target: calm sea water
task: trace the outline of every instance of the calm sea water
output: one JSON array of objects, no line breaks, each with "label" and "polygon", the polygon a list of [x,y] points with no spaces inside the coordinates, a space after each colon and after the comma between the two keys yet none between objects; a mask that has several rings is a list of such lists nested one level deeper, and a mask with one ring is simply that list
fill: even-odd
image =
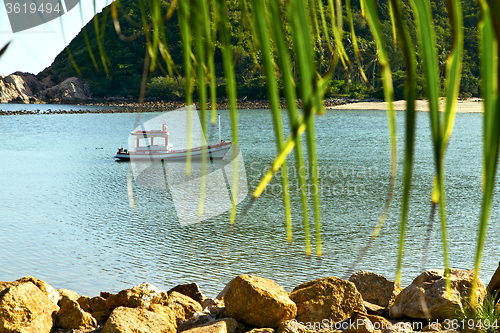
[{"label": "calm sea water", "polygon": [[[126,146],[128,136],[138,118],[136,114],[91,114],[0,116],[0,280],[9,281],[28,275],[43,279],[55,287],[71,289],[91,297],[102,291],[114,292],[147,281],[165,290],[180,283],[197,282],[207,296],[215,296],[233,276],[244,273],[271,278],[289,290],[300,283],[319,277],[334,275],[345,278],[354,259],[367,242],[383,209],[389,182],[389,149],[386,112],[374,111],[328,111],[324,116],[316,118],[317,146],[320,175],[323,257],[319,259],[305,256],[304,235],[297,185],[292,180],[293,245],[287,245],[279,179],[274,181],[244,217],[240,214],[235,227],[229,228],[229,212],[195,225],[180,227],[169,190],[145,189],[132,184],[138,208],[130,208],[127,189],[128,162],[117,162],[113,157],[118,146]],[[481,203],[481,164],[482,116],[478,114],[458,114],[446,159],[446,171],[450,258],[452,267],[469,270],[473,265]],[[403,285],[408,285],[420,272],[430,210],[430,196],[433,171],[428,114],[419,112],[414,181],[405,250]],[[276,152],[271,118],[268,110],[243,110],[238,113],[240,139],[250,191],[254,188]],[[357,268],[382,273],[392,280],[395,275],[400,213],[403,135],[399,134],[399,176],[392,208],[379,237]],[[500,260],[500,247],[496,231],[500,227],[499,194],[497,190],[492,212],[481,276],[487,284]],[[432,231],[427,268],[443,268],[441,234],[438,219]],[[228,140],[230,136],[228,111],[222,111],[222,137]],[[401,134],[404,125],[404,113],[398,113],[398,126]],[[144,121],[159,114],[141,114],[139,120]],[[247,203],[250,193],[239,209]]]}]

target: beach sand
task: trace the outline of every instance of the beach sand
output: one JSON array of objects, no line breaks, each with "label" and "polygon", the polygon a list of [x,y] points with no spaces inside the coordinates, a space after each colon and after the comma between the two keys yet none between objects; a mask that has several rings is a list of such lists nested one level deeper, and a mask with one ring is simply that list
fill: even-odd
[{"label": "beach sand", "polygon": [[[387,102],[361,102],[357,103],[351,103],[342,105],[327,107],[327,109],[359,110],[387,110]],[[461,113],[479,113],[483,112],[483,104],[481,99],[477,98],[462,100],[458,100],[456,107],[456,112]],[[416,100],[416,111],[429,111],[428,102],[425,100]],[[406,110],[406,100],[402,100],[394,102],[394,106],[395,110],[402,111]],[[442,98],[440,101],[440,111],[444,111],[445,104],[445,100]]]}]

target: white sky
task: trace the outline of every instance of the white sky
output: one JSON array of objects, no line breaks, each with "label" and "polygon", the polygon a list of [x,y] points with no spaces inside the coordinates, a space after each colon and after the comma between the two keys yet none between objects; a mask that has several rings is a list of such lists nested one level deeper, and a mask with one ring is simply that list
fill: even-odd
[{"label": "white sky", "polygon": [[[17,71],[28,72],[36,74],[52,64],[55,58],[64,48],[80,31],[85,24],[92,19],[94,12],[94,7],[91,0],[80,0],[83,13],[80,12],[80,5],[78,5],[69,12],[62,16],[44,24],[18,33],[13,33],[10,24],[3,1],[0,1],[0,50],[7,42],[12,41],[8,49],[0,59],[0,75],[8,75]],[[102,8],[109,4],[112,0],[95,0],[97,13],[101,12]]]}]

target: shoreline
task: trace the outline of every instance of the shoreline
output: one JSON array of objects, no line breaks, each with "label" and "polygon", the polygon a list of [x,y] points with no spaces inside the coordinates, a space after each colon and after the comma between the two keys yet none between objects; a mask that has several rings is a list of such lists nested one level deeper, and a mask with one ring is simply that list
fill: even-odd
[{"label": "shoreline", "polygon": [[[240,274],[232,278],[221,290],[216,298],[207,298],[196,282],[178,284],[167,291],[162,290],[147,282],[122,290],[115,294],[105,291],[94,297],[86,296],[64,288],[57,290],[45,281],[29,276],[10,282],[0,281],[0,330],[12,332],[67,333],[153,332],[164,333],[376,333],[411,333],[415,332],[456,333],[466,333],[477,327],[475,322],[464,321],[470,317],[462,311],[462,317],[457,317],[457,311],[462,308],[463,296],[469,294],[472,288],[474,271],[451,268],[449,274],[453,282],[451,296],[447,296],[442,292],[445,281],[444,269],[429,269],[417,276],[409,286],[404,288],[382,275],[367,271],[357,271],[346,280],[331,275],[314,279],[297,285],[290,293],[273,280],[255,275]],[[476,301],[491,306],[495,300],[482,300],[487,291],[483,282],[478,280]]]},{"label": "shoreline", "polygon": [[[53,109],[48,109],[47,111],[39,110],[2,110],[2,104],[0,104],[0,115],[46,114],[68,114],[91,113],[124,113],[147,112],[160,112],[176,110],[186,106],[186,103],[182,101],[149,101],[142,103],[123,100],[102,100],[86,102],[81,101],[69,101],[65,104],[55,101],[52,103],[44,103],[39,105],[45,105],[49,104],[58,105],[73,105],[81,107],[80,109],[61,110]],[[266,100],[262,100],[248,101],[244,99],[237,100],[237,106],[239,110],[248,109],[270,109],[270,103]],[[325,107],[328,107],[355,102],[354,100],[344,99],[325,99]],[[217,101],[217,110],[229,110],[230,106],[227,100],[222,99]],[[7,105],[18,105],[20,109],[24,106],[34,104],[20,104],[4,103]],[[281,108],[285,110],[287,106],[285,101],[281,100]],[[210,101],[205,107],[209,113],[211,109]],[[195,101],[194,105],[199,111],[199,103]],[[91,106],[94,110],[84,109]],[[300,108],[300,101],[298,105]]]},{"label": "shoreline", "polygon": [[[45,111],[39,109],[35,110],[2,110],[2,106],[0,103],[0,115],[50,114],[73,114],[96,113],[124,113],[172,111],[186,106],[185,102],[177,101],[150,101],[142,103],[126,101],[126,100],[100,100],[87,103],[82,103],[82,101],[68,101],[68,105],[82,106],[80,109],[60,110],[55,110],[49,109]],[[388,103],[377,100],[329,99],[325,99],[324,103],[326,110],[360,110],[369,111],[373,110],[386,111]],[[456,106],[456,113],[483,113],[483,103],[481,99],[477,98],[462,100],[458,100]],[[237,106],[239,110],[252,109],[269,109],[270,107],[268,100],[257,100],[255,101],[237,100]],[[427,100],[416,100],[416,111],[421,112],[428,112],[429,109]],[[397,111],[406,111],[406,100],[394,101],[394,109]],[[229,105],[227,100],[221,100],[217,102],[217,110],[229,110]],[[441,98],[439,103],[440,111],[443,112],[445,107],[445,99]],[[286,104],[284,100],[281,100],[281,108],[286,110]],[[20,107],[33,104],[11,104],[9,103],[5,105],[19,105]],[[207,111],[210,111],[211,107],[210,103],[207,103]],[[93,107],[98,109],[90,110],[84,107]],[[199,109],[199,103],[195,102],[196,109]],[[55,105],[66,105],[61,103],[55,103]],[[300,109],[300,100],[297,105]]]},{"label": "shoreline", "polygon": [[[330,107],[326,107],[326,109],[333,110],[376,110],[387,111],[388,102],[367,102],[361,101],[361,102],[342,105],[338,105]],[[482,99],[478,98],[470,98],[472,99],[458,100],[456,104],[456,113],[483,113],[483,104]],[[429,112],[428,100],[417,100],[415,107],[416,111],[421,112]],[[406,101],[404,100],[394,101],[394,109],[397,111],[406,111]],[[441,97],[439,104],[440,111],[443,112],[445,108],[445,99]]]}]

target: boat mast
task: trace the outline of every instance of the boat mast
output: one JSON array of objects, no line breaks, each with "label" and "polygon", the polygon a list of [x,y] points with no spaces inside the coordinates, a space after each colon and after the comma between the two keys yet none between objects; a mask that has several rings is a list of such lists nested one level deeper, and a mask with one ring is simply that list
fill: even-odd
[{"label": "boat mast", "polygon": [[221,129],[220,118],[221,114],[218,114],[219,120],[219,144],[222,140],[221,139]]}]

